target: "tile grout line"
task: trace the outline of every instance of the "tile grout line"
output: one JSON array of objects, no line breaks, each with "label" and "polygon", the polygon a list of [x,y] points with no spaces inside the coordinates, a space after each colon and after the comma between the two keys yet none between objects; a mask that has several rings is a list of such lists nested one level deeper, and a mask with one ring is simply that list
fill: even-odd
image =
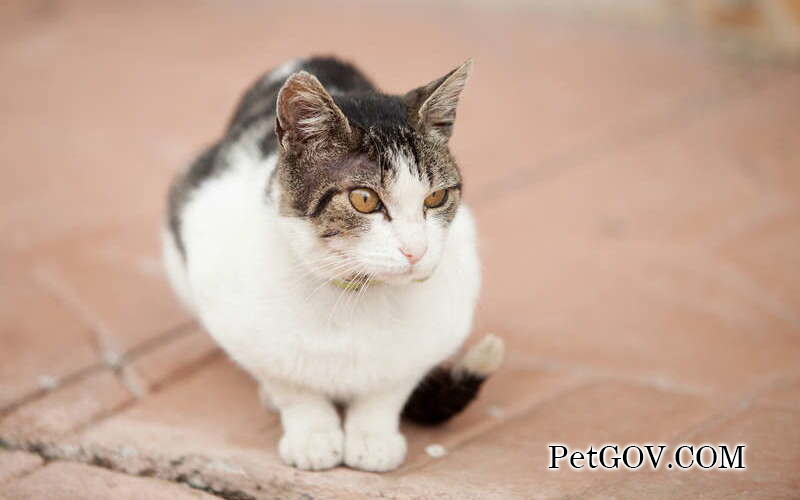
[{"label": "tile grout line", "polygon": [[[45,462],[33,470],[37,470],[54,461],[61,461],[82,464],[104,468],[111,471],[134,477],[147,478],[151,476],[139,473],[132,473],[121,468],[115,468],[113,464],[98,451],[91,451],[78,444],[76,450],[62,441],[67,437],[77,437],[91,427],[117,415],[134,406],[137,402],[137,398],[133,397],[113,407],[99,413],[92,418],[59,436],[52,441],[30,441],[13,443],[0,438],[0,449],[28,452],[40,457]],[[199,490],[227,500],[257,500],[247,493],[224,489],[218,491],[210,486],[202,487],[192,483],[191,479],[181,480],[156,477],[162,480],[184,485],[193,489]],[[214,351],[193,364],[182,369],[172,380],[186,379],[223,355],[221,351]],[[155,386],[149,393],[153,394],[165,389],[167,385],[161,384]]]},{"label": "tile grout line", "polygon": [[196,322],[190,319],[172,326],[168,330],[133,347],[127,351],[121,353],[115,346],[118,342],[110,327],[88,306],[80,300],[79,296],[66,280],[61,277],[51,269],[40,264],[35,267],[33,271],[34,279],[43,286],[59,300],[73,311],[82,320],[87,324],[91,332],[102,363],[112,369],[122,385],[137,398],[142,396],[144,392],[140,376],[133,370],[124,370],[126,360],[156,349],[161,345],[189,333]]},{"label": "tile grout line", "polygon": [[[131,392],[136,399],[141,398],[154,389],[154,386],[148,387],[142,374],[132,365],[137,359],[157,351],[162,347],[169,345],[170,343],[188,336],[195,331],[196,323],[193,319],[178,324],[158,335],[144,341],[122,354],[113,367],[115,374],[123,385]],[[158,386],[166,385],[167,381],[163,381]]]},{"label": "tile grout line", "polygon": [[161,346],[169,343],[174,340],[186,337],[199,327],[198,323],[193,319],[188,319],[172,326],[158,334],[135,345],[122,354],[121,359],[122,363],[126,363],[132,361],[145,354],[148,354],[156,350]]},{"label": "tile grout line", "polygon": [[51,393],[64,387],[69,387],[95,373],[98,373],[109,367],[101,362],[97,362],[72,372],[57,380],[56,384],[51,388],[41,388],[24,395],[18,399],[0,409],[0,417],[4,417],[11,413],[28,404],[39,400]]},{"label": "tile grout line", "polygon": [[[103,421],[115,416],[125,410],[136,404],[139,398],[135,394],[131,394],[132,398],[105,412],[101,412],[94,417],[70,430],[64,437],[71,435],[77,435],[84,432],[90,427]],[[222,355],[221,351],[213,351],[195,362],[178,371],[170,382],[178,382],[187,378],[198,372],[217,359]],[[167,388],[171,384],[167,383],[155,385],[147,394],[156,394]]]},{"label": "tile grout line", "polygon": [[[32,402],[36,401],[57,390],[71,386],[92,375],[107,369],[111,370],[117,377],[122,377],[121,372],[128,368],[130,363],[142,356],[156,351],[160,346],[188,335],[193,331],[194,321],[188,321],[174,326],[151,339],[146,340],[130,349],[118,359],[102,359],[98,362],[86,366],[57,379],[52,388],[42,388],[24,395],[12,403],[0,408],[0,417],[5,416]],[[125,380],[120,380],[127,390],[131,390]]]}]

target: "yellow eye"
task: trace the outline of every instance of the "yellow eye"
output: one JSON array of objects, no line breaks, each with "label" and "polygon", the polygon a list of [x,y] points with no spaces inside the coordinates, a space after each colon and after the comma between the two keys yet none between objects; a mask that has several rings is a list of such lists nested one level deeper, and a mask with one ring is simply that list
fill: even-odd
[{"label": "yellow eye", "polygon": [[379,209],[381,205],[380,199],[375,191],[368,188],[357,188],[350,191],[349,198],[352,205],[356,210],[362,213],[370,213]]},{"label": "yellow eye", "polygon": [[430,208],[436,208],[442,206],[448,198],[448,189],[441,189],[434,192],[430,194],[425,198],[424,203],[425,207]]}]

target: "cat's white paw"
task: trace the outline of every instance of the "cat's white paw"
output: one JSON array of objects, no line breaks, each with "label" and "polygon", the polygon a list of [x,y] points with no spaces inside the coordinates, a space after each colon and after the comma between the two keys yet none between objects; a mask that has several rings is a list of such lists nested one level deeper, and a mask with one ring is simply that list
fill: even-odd
[{"label": "cat's white paw", "polygon": [[392,470],[398,467],[404,460],[407,447],[405,437],[398,432],[378,433],[371,433],[352,431],[347,433],[345,443],[345,464],[353,468],[368,471],[379,472]]},{"label": "cat's white paw", "polygon": [[285,433],[279,443],[279,453],[283,461],[288,465],[307,470],[321,470],[331,468],[341,464],[343,455],[344,433],[339,429],[327,431],[297,432]]}]

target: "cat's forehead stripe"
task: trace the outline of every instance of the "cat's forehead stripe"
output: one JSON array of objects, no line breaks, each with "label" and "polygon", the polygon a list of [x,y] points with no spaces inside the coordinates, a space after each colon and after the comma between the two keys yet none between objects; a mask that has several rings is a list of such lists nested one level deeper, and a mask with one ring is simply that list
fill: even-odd
[{"label": "cat's forehead stripe", "polygon": [[421,168],[412,152],[410,151],[411,147],[398,147],[389,154],[391,163],[397,171],[407,172],[422,181],[422,173]]},{"label": "cat's forehead stripe", "polygon": [[414,132],[406,127],[388,127],[381,129],[371,129],[368,138],[379,172],[381,186],[386,187],[394,182],[399,170],[406,170],[421,181],[431,184],[433,175],[429,166],[420,161],[420,156],[418,152],[417,139],[414,135]]}]

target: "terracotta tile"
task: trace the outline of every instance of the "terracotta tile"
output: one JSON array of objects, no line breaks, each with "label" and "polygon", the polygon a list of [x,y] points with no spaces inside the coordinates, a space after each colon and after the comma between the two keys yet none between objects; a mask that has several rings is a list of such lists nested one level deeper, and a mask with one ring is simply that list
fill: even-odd
[{"label": "terracotta tile", "polygon": [[[577,372],[624,376],[698,393],[716,392],[735,395],[757,387],[772,376],[794,366],[800,358],[800,346],[792,313],[762,298],[758,288],[712,256],[702,252],[661,244],[608,242],[553,230],[531,233],[515,231],[515,226],[538,216],[510,214],[514,209],[508,204],[483,215],[483,252],[485,284],[476,322],[480,330],[509,331],[509,355],[527,359],[531,366],[550,366]],[[488,223],[491,219],[505,217],[502,222]],[[724,368],[738,366],[733,374]]]},{"label": "terracotta tile", "polygon": [[[731,164],[726,152],[707,147],[710,128],[719,131],[738,114],[727,112],[711,116],[669,136],[661,137],[630,150],[599,158],[596,162],[516,192],[511,190],[478,207],[485,282],[477,323],[479,329],[514,332],[510,352],[522,350],[537,362],[649,380],[703,393],[713,391],[735,394],[757,387],[771,376],[796,365],[800,352],[796,334],[800,321],[793,298],[795,219],[800,210],[776,189],[763,187],[745,170]],[[748,222],[761,220],[775,227],[763,237],[733,239],[732,250],[755,271],[769,270],[753,276],[719,253],[718,246]],[[786,87],[778,86],[757,95],[774,108],[779,102],[771,93],[787,93]],[[732,104],[742,116],[754,106]],[[722,368],[726,366],[741,367],[732,377]]]},{"label": "terracotta tile", "polygon": [[[450,451],[447,456],[403,477],[400,484],[421,481],[438,485],[437,492],[444,498],[557,498],[591,487],[597,487],[622,478],[623,471],[587,470],[571,470],[566,466],[553,471],[548,469],[550,457],[548,447],[552,443],[562,443],[572,450],[587,450],[591,444],[596,449],[607,443],[657,443],[667,441],[676,433],[699,423],[713,414],[715,408],[702,399],[616,383],[601,383],[569,392],[535,407],[529,412]],[[459,485],[451,490],[448,486]]]},{"label": "terracotta tile", "polygon": [[663,468],[627,475],[624,481],[598,490],[587,489],[579,498],[611,498],[619,500],[641,498],[664,498],[687,499],[698,498],[698,492],[703,492],[703,498],[716,499],[734,498],[761,499],[785,499],[796,498],[799,485],[797,471],[800,464],[800,434],[797,430],[798,412],[754,407],[729,417],[724,417],[716,424],[704,425],[701,430],[690,433],[681,438],[680,443],[693,444],[695,448],[707,444],[714,446],[725,444],[732,446],[742,444],[746,445],[744,456],[745,470],[721,470],[714,468],[704,470],[697,468],[683,470]]},{"label": "terracotta tile", "polygon": [[791,312],[792,319],[800,317],[800,255],[800,208],[791,212],[784,212],[762,220],[739,232],[718,247],[721,257],[735,266],[743,274],[753,280],[769,294],[770,299],[784,310]]},{"label": "terracotta tile", "polygon": [[[183,477],[202,485],[210,484],[219,489],[242,491],[254,496],[285,495],[289,497],[308,495],[332,496],[332,490],[349,498],[361,498],[386,486],[386,481],[378,475],[342,470],[313,473],[300,471],[284,466],[277,456],[276,445],[281,432],[277,415],[264,409],[258,399],[255,383],[228,360],[223,359],[212,363],[198,372],[140,400],[135,406],[89,428],[80,435],[64,441],[61,446],[67,450],[79,449],[93,457],[100,457],[114,468],[133,474],[152,471],[161,478],[174,479]],[[86,460],[87,456],[79,452],[77,457]]]},{"label": "terracotta tile", "polygon": [[760,397],[756,400],[758,404],[773,407],[800,410],[800,376],[795,375],[790,377],[783,378],[777,381]]},{"label": "terracotta tile", "polygon": [[134,477],[91,466],[71,463],[55,462],[18,481],[6,486],[0,497],[17,500],[106,500],[112,498],[122,500],[146,499],[159,500],[210,500],[217,497],[189,487],[157,479]]},{"label": "terracotta tile", "polygon": [[0,262],[0,347],[0,411],[25,397],[52,388],[65,378],[100,362],[89,325],[84,322],[48,288],[36,280],[32,270],[20,259],[14,257]]},{"label": "terracotta tile", "polygon": [[[542,231],[569,227],[569,233],[611,240],[652,240],[672,244],[702,245],[724,239],[741,216],[746,218],[755,211],[769,209],[779,214],[799,207],[784,195],[776,182],[761,181],[747,167],[759,164],[757,158],[740,164],[735,144],[748,144],[752,150],[750,155],[769,157],[771,149],[758,149],[758,139],[748,142],[728,131],[731,122],[748,124],[752,114],[763,107],[776,113],[784,107],[781,103],[793,94],[800,99],[795,79],[757,91],[748,99],[735,101],[671,132],[644,137],[629,147],[599,155],[576,169],[560,169],[560,176],[547,177],[514,200],[518,207],[532,205],[525,213],[531,217],[528,226]],[[530,185],[511,178],[503,190],[489,191],[494,197],[481,203],[505,202],[514,207],[510,193]],[[753,138],[783,134],[783,130],[762,130],[754,126],[745,129]],[[543,212],[542,206],[557,208],[556,212]],[[784,170],[791,170],[784,161]]]},{"label": "terracotta tile", "polygon": [[791,166],[800,149],[793,132],[800,124],[800,117],[792,111],[800,104],[800,75],[793,72],[783,74],[780,79],[774,80],[764,92],[753,93],[725,109],[720,118],[720,125],[705,128],[704,135],[720,157],[748,175],[763,188],[784,194],[795,200],[800,186],[800,173]]},{"label": "terracotta tile", "polygon": [[797,497],[796,490],[778,485],[766,485],[746,480],[739,476],[734,477],[730,474],[683,471],[651,473],[642,471],[641,473],[629,474],[630,479],[618,484],[598,490],[593,488],[569,498],[593,500],[636,500],[646,498],[667,498],[675,500],[691,500],[701,498],[705,500],[725,500],[733,498],[744,500],[791,500]]},{"label": "terracotta tile", "polygon": [[38,456],[30,453],[19,451],[9,451],[0,449],[0,484],[10,481],[31,471],[41,466],[44,461]]},{"label": "terracotta tile", "polygon": [[266,410],[259,401],[255,382],[226,358],[213,361],[186,379],[182,379],[138,401],[136,405],[105,421],[99,423],[86,430],[79,438],[82,442],[117,445],[128,444],[138,444],[147,449],[151,444],[166,453],[184,454],[203,453],[215,448],[223,448],[263,451],[272,454],[276,438],[280,431],[276,415]]},{"label": "terracotta tile", "polygon": [[52,392],[39,399],[28,403],[0,418],[0,439],[6,442],[24,445],[31,443],[47,443],[66,435],[93,420],[123,405],[131,400],[131,395],[120,383],[115,375],[107,370],[99,370],[86,375],[80,380]]},{"label": "terracotta tile", "polygon": [[[791,488],[795,491],[800,490],[800,477],[797,473],[800,468],[800,430],[797,424],[800,418],[800,412],[780,409],[753,407],[722,421],[716,425],[704,428],[686,437],[686,441],[700,443],[746,444],[745,460],[746,470],[740,473],[747,479],[765,486],[774,486]],[[714,471],[719,474],[723,471]]]},{"label": "terracotta tile", "polygon": [[135,371],[145,385],[144,389],[152,389],[170,381],[174,377],[191,368],[200,364],[221,353],[218,346],[205,331],[200,330],[195,326],[187,326],[177,332],[178,334],[163,340],[159,339],[158,343],[142,353],[135,353],[125,361],[126,367]]},{"label": "terracotta tile", "polygon": [[58,286],[64,296],[86,319],[97,336],[104,357],[113,360],[138,344],[163,334],[176,326],[188,321],[189,316],[178,302],[168,284],[162,271],[158,223],[151,217],[129,218],[123,223],[85,237],[49,248],[47,252],[37,258],[38,272]]},{"label": "terracotta tile", "polygon": [[[276,444],[281,432],[277,416],[261,407],[253,381],[226,360],[219,360],[141,400],[134,406],[64,442],[66,449],[78,446],[110,461],[114,467],[132,473],[155,468],[161,477],[175,477],[195,469],[200,471],[197,480],[249,491],[281,487],[286,484],[298,484],[294,491],[312,494],[316,491],[336,491],[340,493],[373,495],[382,490],[411,495],[417,490],[413,484],[401,484],[405,468],[389,477],[341,469],[318,474],[297,471],[284,466],[276,455]],[[406,426],[410,442],[409,469],[430,460],[423,448],[435,442],[449,447],[473,438],[487,429],[513,419],[533,405],[576,383],[575,377],[509,368],[498,373],[496,381],[488,382],[478,403],[445,427],[425,429]],[[177,466],[173,462],[176,458],[181,460]]]}]

